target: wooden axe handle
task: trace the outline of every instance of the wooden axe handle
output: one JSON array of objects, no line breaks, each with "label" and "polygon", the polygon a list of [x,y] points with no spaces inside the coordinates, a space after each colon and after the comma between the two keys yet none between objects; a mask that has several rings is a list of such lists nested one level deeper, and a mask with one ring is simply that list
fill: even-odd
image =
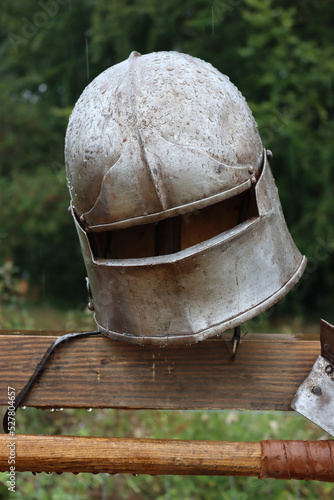
[{"label": "wooden axe handle", "polygon": [[14,435],[0,434],[0,471],[7,471],[10,467],[10,458],[15,458],[15,471],[54,472],[69,472],[150,474],[237,476],[253,476],[261,478],[318,480],[334,483],[334,441],[270,441],[248,442],[197,441],[120,438],[103,438],[95,437]]}]

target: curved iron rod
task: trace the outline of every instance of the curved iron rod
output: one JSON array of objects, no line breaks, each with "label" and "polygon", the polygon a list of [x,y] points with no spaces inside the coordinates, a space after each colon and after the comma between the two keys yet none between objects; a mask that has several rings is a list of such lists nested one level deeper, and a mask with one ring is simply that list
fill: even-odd
[{"label": "curved iron rod", "polygon": [[[14,412],[16,412],[18,408],[24,400],[31,389],[33,385],[37,378],[41,375],[50,356],[55,349],[55,348],[66,341],[75,339],[76,338],[103,335],[98,331],[95,332],[83,332],[66,334],[62,336],[55,340],[47,350],[42,358],[36,367],[33,374],[15,399]],[[3,419],[3,428],[5,433],[9,433],[9,427],[8,416],[9,409],[7,409]]]}]

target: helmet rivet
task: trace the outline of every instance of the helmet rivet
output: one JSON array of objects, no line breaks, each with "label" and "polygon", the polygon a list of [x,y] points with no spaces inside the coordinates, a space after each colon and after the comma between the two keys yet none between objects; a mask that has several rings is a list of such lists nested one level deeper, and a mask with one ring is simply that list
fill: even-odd
[{"label": "helmet rivet", "polygon": [[89,301],[88,304],[88,306],[87,306],[90,311],[94,311],[94,305],[93,301]]},{"label": "helmet rivet", "polygon": [[254,167],[250,166],[248,170],[249,174],[253,174],[254,172]]},{"label": "helmet rivet", "polygon": [[273,154],[271,150],[266,150],[266,154],[267,158],[269,161],[273,158]]},{"label": "helmet rivet", "polygon": [[251,179],[251,183],[254,184],[257,182],[257,181],[255,176],[252,176]]},{"label": "helmet rivet", "polygon": [[80,221],[83,225],[86,221],[85,216],[83,213],[80,217]]},{"label": "helmet rivet", "polygon": [[320,395],[322,394],[322,391],[320,387],[316,386],[312,388],[312,393],[319,396]]},{"label": "helmet rivet", "polygon": [[330,374],[334,372],[334,370],[333,366],[329,365],[325,368],[325,372],[328,374]]}]

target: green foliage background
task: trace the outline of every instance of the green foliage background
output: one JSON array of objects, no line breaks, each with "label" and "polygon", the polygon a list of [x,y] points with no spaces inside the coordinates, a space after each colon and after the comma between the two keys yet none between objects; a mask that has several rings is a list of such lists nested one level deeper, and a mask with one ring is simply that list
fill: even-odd
[{"label": "green foliage background", "polygon": [[333,227],[333,170],[332,165],[334,118],[333,74],[334,70],[334,3],[327,1],[220,0],[208,1],[145,0],[141,1],[115,0],[108,2],[101,0],[43,0],[30,2],[2,0],[1,7],[0,52],[0,104],[2,112],[0,122],[0,190],[2,219],[0,241],[0,263],[10,257],[23,275],[28,277],[36,295],[54,300],[60,297],[79,302],[85,295],[84,270],[75,231],[67,210],[69,199],[64,172],[63,146],[67,121],[74,104],[86,85],[104,69],[127,58],[132,49],[144,53],[161,50],[178,50],[209,61],[222,72],[228,75],[245,96],[258,123],[264,146],[274,151],[272,167],[277,182],[284,211],[290,230],[298,246],[309,259],[309,267],[301,284],[284,306],[295,312],[329,309],[332,305],[334,236]]},{"label": "green foliage background", "polygon": [[[311,1],[265,0],[164,0],[30,0],[2,0],[0,6],[0,199],[1,216],[0,241],[0,297],[8,302],[19,300],[17,290],[20,276],[30,281],[30,297],[49,299],[52,304],[63,298],[76,304],[86,299],[83,263],[73,223],[67,211],[69,196],[65,180],[63,149],[67,121],[74,104],[86,85],[106,68],[127,58],[133,49],[143,53],[161,50],[178,50],[209,61],[236,84],[246,98],[258,123],[264,146],[275,152],[272,167],[289,228],[299,248],[310,260],[300,285],[277,310],[306,315],[310,310],[316,315],[332,308],[334,264],[333,182],[334,174],[332,165],[334,118],[334,4],[328,0]],[[324,437],[313,425],[302,423],[298,416],[221,412],[196,412],[183,415],[165,412],[123,412],[97,410],[88,414],[85,410],[67,410],[65,415],[28,409],[19,415],[20,432],[119,435],[204,439],[255,440],[262,438],[317,439]],[[66,474],[61,477],[23,473],[18,478],[17,498],[118,498],[137,499],[146,498],[173,499],[332,498],[332,486],[328,484],[299,482],[261,481],[253,478],[159,477],[99,476]],[[10,498],[4,476],[0,481],[0,498]],[[0,309],[1,328],[13,326],[2,314]],[[29,325],[26,317],[15,319]],[[95,417],[93,423],[87,420],[93,412]]]}]

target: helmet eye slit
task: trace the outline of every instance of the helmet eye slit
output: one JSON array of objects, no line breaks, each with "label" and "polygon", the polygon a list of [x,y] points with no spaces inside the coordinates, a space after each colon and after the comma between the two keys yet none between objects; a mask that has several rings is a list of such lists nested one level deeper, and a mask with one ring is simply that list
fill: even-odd
[{"label": "helmet eye slit", "polygon": [[155,256],[175,253],[181,250],[181,216],[177,216],[167,219],[161,220],[155,224]]},{"label": "helmet eye slit", "polygon": [[166,219],[153,223],[136,225],[131,227],[100,232],[88,232],[88,236],[94,257],[98,259],[132,259],[152,257],[162,255],[170,255],[208,240],[231,229],[241,223],[254,217],[258,217],[258,213],[254,186],[248,190],[236,196],[201,209]]}]

